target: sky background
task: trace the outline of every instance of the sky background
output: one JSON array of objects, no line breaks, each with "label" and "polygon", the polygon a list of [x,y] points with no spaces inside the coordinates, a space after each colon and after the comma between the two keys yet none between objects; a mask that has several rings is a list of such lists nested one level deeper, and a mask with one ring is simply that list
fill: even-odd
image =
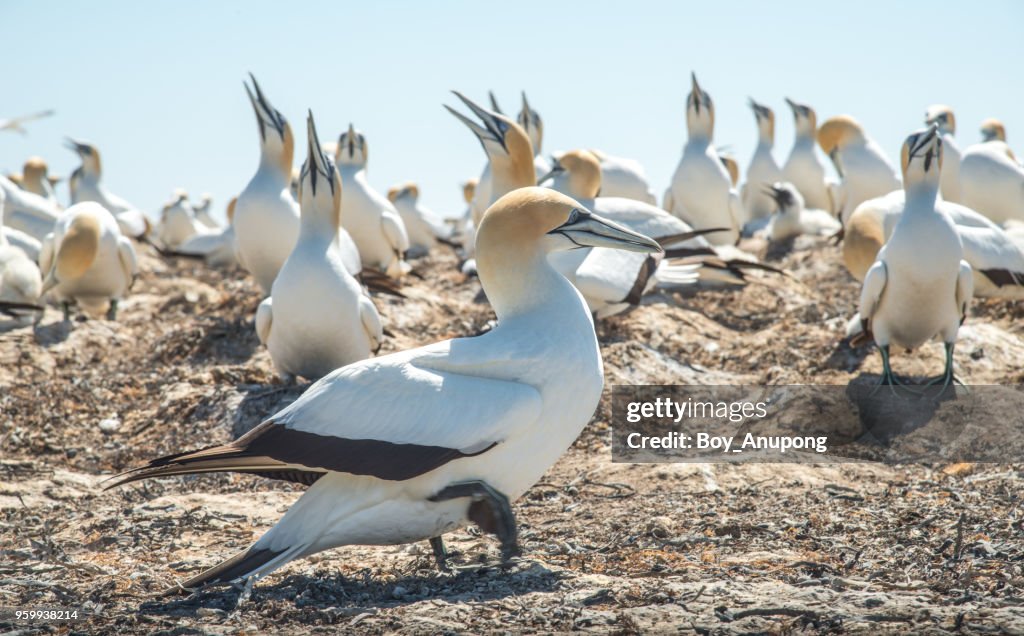
[{"label": "sky background", "polygon": [[521,88],[545,121],[544,151],[586,147],[641,160],[659,198],[678,161],[685,138],[685,101],[692,69],[717,106],[715,144],[731,148],[744,170],[756,143],[755,119],[746,104],[749,95],[776,111],[776,158],[782,165],[792,144],[792,120],[785,95],[815,107],[820,122],[833,114],[852,113],[894,158],[906,134],[921,126],[926,106],[946,102],[956,110],[960,148],[977,141],[980,120],[993,116],[1004,120],[1011,146],[1024,149],[1024,85],[1018,65],[1024,57],[1024,2],[643,2],[519,2],[498,7],[476,2],[51,2],[0,0],[5,83],[0,99],[0,119],[53,107],[56,116],[29,124],[29,135],[0,132],[0,173],[19,172],[26,157],[39,154],[50,162],[51,174],[67,175],[78,165],[75,155],[61,146],[65,134],[95,142],[102,154],[106,187],[154,216],[175,188],[213,193],[216,215],[247,183],[258,163],[257,126],[242,85],[248,71],[254,72],[269,99],[291,122],[301,163],[307,107],[313,110],[322,140],[335,139],[351,120],[367,137],[370,148],[369,179],[381,191],[402,180],[419,182],[423,203],[446,216],[462,210],[460,182],[480,173],[485,155],[471,133],[440,106],[458,102],[448,91],[454,88],[483,103],[492,88],[506,112],[518,109]]}]

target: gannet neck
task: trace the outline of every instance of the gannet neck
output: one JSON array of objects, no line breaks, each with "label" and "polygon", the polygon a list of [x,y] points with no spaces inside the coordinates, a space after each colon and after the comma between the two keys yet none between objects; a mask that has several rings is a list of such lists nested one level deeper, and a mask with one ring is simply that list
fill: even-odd
[{"label": "gannet neck", "polygon": [[337,242],[341,220],[342,182],[338,172],[331,158],[323,152],[317,133],[312,112],[310,111],[307,118],[307,157],[300,172],[299,192],[300,206],[300,240],[304,239],[311,242],[318,238],[327,243]]},{"label": "gannet neck", "polygon": [[590,152],[583,150],[576,150],[565,153],[557,162],[568,172],[567,186],[569,195],[577,199],[586,199],[591,200],[597,197],[602,185],[602,178],[599,160]]},{"label": "gannet neck", "polygon": [[290,182],[294,155],[294,139],[289,125],[286,122],[282,138],[272,132],[262,139],[260,146],[261,151],[259,171],[268,174],[273,174],[286,182]]},{"label": "gannet neck", "polygon": [[559,299],[570,297],[574,290],[569,282],[552,268],[546,257],[546,253],[537,247],[525,250],[521,245],[483,240],[477,236],[477,252],[489,254],[486,259],[477,258],[478,274],[484,291],[492,305],[499,321],[510,319],[520,315],[535,313],[543,307],[553,305]]}]

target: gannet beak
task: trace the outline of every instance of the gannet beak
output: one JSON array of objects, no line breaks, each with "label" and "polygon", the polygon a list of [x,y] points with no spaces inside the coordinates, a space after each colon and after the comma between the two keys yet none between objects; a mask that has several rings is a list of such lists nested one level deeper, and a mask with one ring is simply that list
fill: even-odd
[{"label": "gannet beak", "polygon": [[751,98],[748,97],[748,102],[750,107],[753,111],[757,120],[759,121],[764,118],[767,118],[768,114],[768,108],[756,102]]},{"label": "gannet beak", "polygon": [[354,128],[354,125],[350,122],[347,132],[347,146],[350,159],[354,157],[355,144],[356,138],[356,132]]},{"label": "gannet beak", "polygon": [[269,102],[263,93],[254,75],[250,71],[249,75],[255,90],[255,96],[246,83],[245,88],[252,104],[259,123],[262,136],[264,126],[269,124],[277,131],[279,135],[283,135],[285,122],[283,117]]},{"label": "gannet beak", "polygon": [[[305,179],[307,173],[309,175],[311,192],[316,195],[318,176],[323,176],[329,185],[333,182],[330,178],[331,166],[329,160],[323,152],[317,133],[313,116],[309,109],[307,119],[307,141],[308,149],[307,160],[300,175],[300,179]],[[328,186],[333,188],[333,184]]]},{"label": "gannet beak", "polygon": [[918,138],[915,145],[910,150],[909,155],[910,159],[919,156],[923,153],[924,157],[924,170],[927,172],[931,167],[932,161],[937,158],[941,144],[941,138],[938,133],[938,128],[935,124],[931,124],[925,133]]},{"label": "gannet beak", "polygon": [[655,253],[663,251],[661,246],[652,239],[580,208],[575,208],[566,223],[550,231],[549,234],[561,234],[580,247],[604,247],[636,252]]},{"label": "gannet beak", "polygon": [[480,140],[482,144],[488,141],[498,143],[507,153],[507,148],[505,144],[503,129],[506,125],[499,119],[498,115],[479,106],[457,91],[452,91],[466,106],[470,108],[477,117],[483,122],[484,126],[479,125],[445,104],[445,108],[471,129]]},{"label": "gannet beak", "polygon": [[565,168],[561,165],[555,157],[552,157],[551,163],[552,167],[550,171],[537,180],[538,186],[560,173],[564,172]]},{"label": "gannet beak", "polygon": [[80,142],[70,137],[65,137],[65,147],[79,154],[85,154],[88,150],[88,145],[82,142]]},{"label": "gannet beak", "polygon": [[488,93],[490,104],[493,111],[499,114],[503,114],[502,110],[498,104],[495,96],[492,90],[489,90]]}]

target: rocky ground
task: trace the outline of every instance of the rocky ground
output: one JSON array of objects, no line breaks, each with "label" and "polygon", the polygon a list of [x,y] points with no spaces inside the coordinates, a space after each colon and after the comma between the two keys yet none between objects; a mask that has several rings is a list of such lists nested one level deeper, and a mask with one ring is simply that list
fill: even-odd
[{"label": "rocky ground", "polygon": [[[461,570],[455,575],[437,573],[426,543],[399,547],[348,547],[291,564],[249,588],[220,588],[185,597],[159,598],[157,592],[239,550],[268,528],[300,493],[300,488],[239,475],[164,479],[103,492],[102,478],[161,454],[228,441],[297,397],[304,388],[280,385],[251,325],[260,293],[240,271],[215,272],[189,260],[163,261],[143,248],[143,274],[117,320],[64,321],[52,307],[38,328],[18,328],[0,335],[0,608],[78,607],[78,623],[0,622],[0,631],[144,633],[385,633],[516,632],[883,633],[1024,633],[1024,513],[1019,504],[1024,469],[1017,464],[623,464],[610,461],[610,400],[606,398],[575,446],[515,506],[524,556],[502,570],[493,538],[469,529],[448,536]],[[804,238],[792,249],[766,255],[793,277],[761,276],[745,288],[651,297],[641,308],[598,325],[609,387],[620,384],[845,384],[877,379],[878,355],[840,342],[859,289],[840,266],[837,247]],[[478,332],[494,317],[475,282],[456,273],[454,255],[443,253],[419,262],[406,299],[376,298],[389,332],[383,352]],[[972,384],[1003,384],[1012,395],[991,413],[1019,423],[1019,385],[1024,384],[1024,304],[980,300],[964,328],[956,357],[958,374]],[[939,373],[942,347],[930,344],[917,352],[893,356],[898,373],[919,377]],[[1021,431],[1011,426],[1007,432],[1017,444]]]}]

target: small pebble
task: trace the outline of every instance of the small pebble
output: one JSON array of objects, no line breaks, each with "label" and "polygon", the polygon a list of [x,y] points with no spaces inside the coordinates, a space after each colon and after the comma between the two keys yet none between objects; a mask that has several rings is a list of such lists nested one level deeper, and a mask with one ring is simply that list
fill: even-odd
[{"label": "small pebble", "polygon": [[121,425],[120,419],[114,418],[109,418],[101,421],[100,420],[99,427],[102,432],[106,434],[112,434],[118,431]]}]

